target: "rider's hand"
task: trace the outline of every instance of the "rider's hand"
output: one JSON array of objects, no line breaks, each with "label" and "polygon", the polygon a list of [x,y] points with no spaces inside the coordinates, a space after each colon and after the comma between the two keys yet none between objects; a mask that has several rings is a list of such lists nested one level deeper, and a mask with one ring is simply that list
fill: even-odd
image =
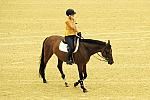
[{"label": "rider's hand", "polygon": [[80,37],[82,37],[81,32],[79,32],[76,34]]}]

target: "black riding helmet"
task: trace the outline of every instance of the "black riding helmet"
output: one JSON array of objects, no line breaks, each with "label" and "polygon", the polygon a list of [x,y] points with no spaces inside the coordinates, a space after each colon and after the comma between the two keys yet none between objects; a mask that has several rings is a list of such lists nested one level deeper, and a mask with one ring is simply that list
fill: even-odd
[{"label": "black riding helmet", "polygon": [[66,14],[67,16],[76,14],[76,12],[72,9],[68,9],[66,12]]}]

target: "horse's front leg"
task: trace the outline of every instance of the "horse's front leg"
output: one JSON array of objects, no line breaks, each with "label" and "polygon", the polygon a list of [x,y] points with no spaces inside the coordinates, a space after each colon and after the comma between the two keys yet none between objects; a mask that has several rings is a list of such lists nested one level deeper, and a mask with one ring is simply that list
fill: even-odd
[{"label": "horse's front leg", "polygon": [[64,80],[66,88],[67,87],[69,87],[68,83],[66,82],[65,75],[62,68],[63,60],[62,62],[59,58],[58,60],[58,64],[57,67],[59,70],[61,74],[62,79]]},{"label": "horse's front leg", "polygon": [[83,84],[84,79],[83,74],[83,66],[79,65],[78,64],[78,69],[80,81],[79,79],[78,82],[74,83],[75,88],[80,82],[81,89],[82,88],[84,93],[87,92],[88,92],[86,88],[84,86],[84,82]]},{"label": "horse's front leg", "polygon": [[[83,81],[87,78],[86,65],[86,63],[83,67],[83,72],[84,78],[83,76]],[[74,87],[78,86],[78,85],[80,82],[80,80],[78,80],[78,81],[74,83]]]},{"label": "horse's front leg", "polygon": [[86,63],[83,67],[84,80],[87,78],[87,74],[86,67]]}]

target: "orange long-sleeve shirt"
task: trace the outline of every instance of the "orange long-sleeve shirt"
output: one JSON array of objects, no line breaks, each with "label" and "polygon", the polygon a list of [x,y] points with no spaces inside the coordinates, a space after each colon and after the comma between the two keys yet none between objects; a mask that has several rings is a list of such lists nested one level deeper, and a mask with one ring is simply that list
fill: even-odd
[{"label": "orange long-sleeve shirt", "polygon": [[65,22],[66,26],[65,36],[76,35],[77,31],[78,32],[76,27],[74,19],[67,18]]}]

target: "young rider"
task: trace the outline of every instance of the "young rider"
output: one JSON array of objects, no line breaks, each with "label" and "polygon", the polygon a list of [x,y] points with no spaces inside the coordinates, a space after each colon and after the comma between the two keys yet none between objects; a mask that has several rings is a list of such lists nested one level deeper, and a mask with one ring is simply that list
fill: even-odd
[{"label": "young rider", "polygon": [[65,36],[65,40],[67,43],[69,48],[67,56],[67,64],[68,64],[72,65],[73,63],[73,59],[72,54],[74,50],[74,40],[76,36],[76,35],[78,32],[76,25],[74,15],[77,13],[72,9],[68,9],[66,12],[67,18],[65,22],[66,26]]}]

